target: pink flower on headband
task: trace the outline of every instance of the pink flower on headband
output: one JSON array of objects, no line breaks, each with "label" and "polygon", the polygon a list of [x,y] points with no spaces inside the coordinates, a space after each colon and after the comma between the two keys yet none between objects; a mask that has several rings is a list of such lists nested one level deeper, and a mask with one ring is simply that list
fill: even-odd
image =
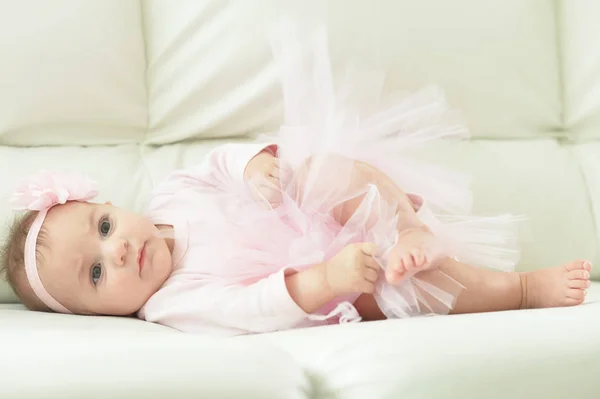
[{"label": "pink flower on headband", "polygon": [[92,199],[98,194],[95,182],[80,174],[76,173],[61,173],[46,171],[41,172],[21,181],[11,199],[15,210],[46,210],[57,204],[63,204],[69,201],[87,201]]}]

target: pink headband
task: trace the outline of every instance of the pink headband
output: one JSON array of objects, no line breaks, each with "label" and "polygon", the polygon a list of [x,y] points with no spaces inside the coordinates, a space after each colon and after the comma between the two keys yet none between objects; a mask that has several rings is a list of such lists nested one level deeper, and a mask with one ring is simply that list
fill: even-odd
[{"label": "pink headband", "polygon": [[33,222],[26,238],[24,253],[24,265],[28,281],[35,294],[43,303],[55,312],[71,314],[69,310],[52,297],[44,287],[38,273],[36,261],[36,245],[38,235],[49,209],[58,204],[63,204],[69,201],[87,201],[94,198],[97,194],[95,187],[95,182],[79,174],[64,174],[46,171],[41,172],[22,181],[10,200],[14,205],[13,209],[20,210],[38,211],[38,214]]}]

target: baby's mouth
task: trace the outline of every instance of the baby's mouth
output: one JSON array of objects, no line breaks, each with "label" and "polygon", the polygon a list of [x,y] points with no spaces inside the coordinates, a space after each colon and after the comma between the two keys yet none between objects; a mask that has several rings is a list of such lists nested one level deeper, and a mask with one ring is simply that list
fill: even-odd
[{"label": "baby's mouth", "polygon": [[139,269],[140,275],[143,268],[144,263],[145,259],[145,243],[144,243],[138,252],[137,258]]}]

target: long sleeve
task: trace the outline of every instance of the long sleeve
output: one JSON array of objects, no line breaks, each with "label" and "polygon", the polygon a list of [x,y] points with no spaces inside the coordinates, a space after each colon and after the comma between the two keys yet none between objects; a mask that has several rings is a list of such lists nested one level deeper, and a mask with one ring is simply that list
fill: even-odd
[{"label": "long sleeve", "polygon": [[272,144],[232,143],[220,146],[213,150],[199,163],[191,167],[174,171],[154,189],[147,207],[147,214],[152,215],[154,219],[164,220],[170,218],[178,206],[174,204],[173,194],[188,188],[203,188],[218,192],[232,192],[232,190],[238,190],[244,185],[244,174],[246,167],[252,158],[264,150],[273,148]]},{"label": "long sleeve", "polygon": [[[156,191],[150,203],[150,219],[157,224],[173,224],[182,239],[177,241],[173,256],[175,269],[164,284],[148,301],[138,313],[138,318],[165,325],[182,331],[221,335],[235,335],[282,330],[294,327],[306,321],[309,316],[295,302],[288,291],[285,277],[287,272],[284,264],[278,271],[250,284],[237,284],[219,274],[222,267],[221,260],[213,256],[215,251],[221,251],[219,242],[207,242],[202,238],[212,231],[208,224],[217,208],[213,208],[208,198],[212,199],[215,192],[239,189],[242,185],[247,164],[257,154],[271,146],[267,145],[230,144],[220,147],[210,153],[203,162],[192,168],[175,172]],[[198,209],[194,223],[188,226],[191,203],[203,204]],[[222,236],[223,240],[228,240],[229,236]],[[187,192],[187,187],[195,189]]]},{"label": "long sleeve", "polygon": [[178,171],[175,176],[187,180],[192,184],[198,184],[215,188],[226,188],[233,184],[243,183],[244,179],[244,174],[246,167],[252,158],[264,150],[271,147],[267,144],[230,143],[219,147],[209,153],[201,163],[191,168]]},{"label": "long sleeve", "polygon": [[269,332],[291,328],[306,320],[308,316],[292,299],[287,290],[285,280],[285,269],[250,285],[228,285],[221,281],[209,278],[201,279],[189,279],[182,275],[172,279],[152,297],[140,312],[139,317],[148,321],[165,325],[186,332],[222,335],[234,335]]}]

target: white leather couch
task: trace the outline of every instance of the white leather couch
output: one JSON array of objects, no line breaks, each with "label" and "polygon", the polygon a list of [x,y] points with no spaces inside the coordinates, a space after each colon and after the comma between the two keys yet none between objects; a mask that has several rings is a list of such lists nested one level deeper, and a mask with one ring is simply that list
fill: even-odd
[{"label": "white leather couch", "polygon": [[[248,140],[255,134],[275,129],[281,120],[280,91],[264,30],[280,9],[327,21],[336,66],[351,59],[388,72],[387,88],[415,89],[432,82],[445,88],[451,105],[464,112],[474,139],[462,145],[457,157],[433,154],[443,162],[473,171],[477,210],[483,213],[510,212],[528,215],[530,222],[522,237],[523,255],[521,271],[561,264],[575,258],[587,258],[599,264],[593,276],[600,280],[599,234],[600,197],[600,2],[596,0],[387,0],[317,1],[237,0],[1,0],[0,11],[0,194],[4,199],[19,178],[44,167],[84,171],[100,181],[101,199],[141,211],[150,189],[171,170],[198,162],[212,147],[230,140]],[[210,339],[131,319],[68,316],[27,312],[16,300],[8,285],[1,283],[0,296],[0,398],[362,398],[600,398],[600,283],[594,283],[583,307],[412,319],[291,331],[229,339]],[[8,223],[11,215],[8,205],[2,201],[0,219]]]}]

